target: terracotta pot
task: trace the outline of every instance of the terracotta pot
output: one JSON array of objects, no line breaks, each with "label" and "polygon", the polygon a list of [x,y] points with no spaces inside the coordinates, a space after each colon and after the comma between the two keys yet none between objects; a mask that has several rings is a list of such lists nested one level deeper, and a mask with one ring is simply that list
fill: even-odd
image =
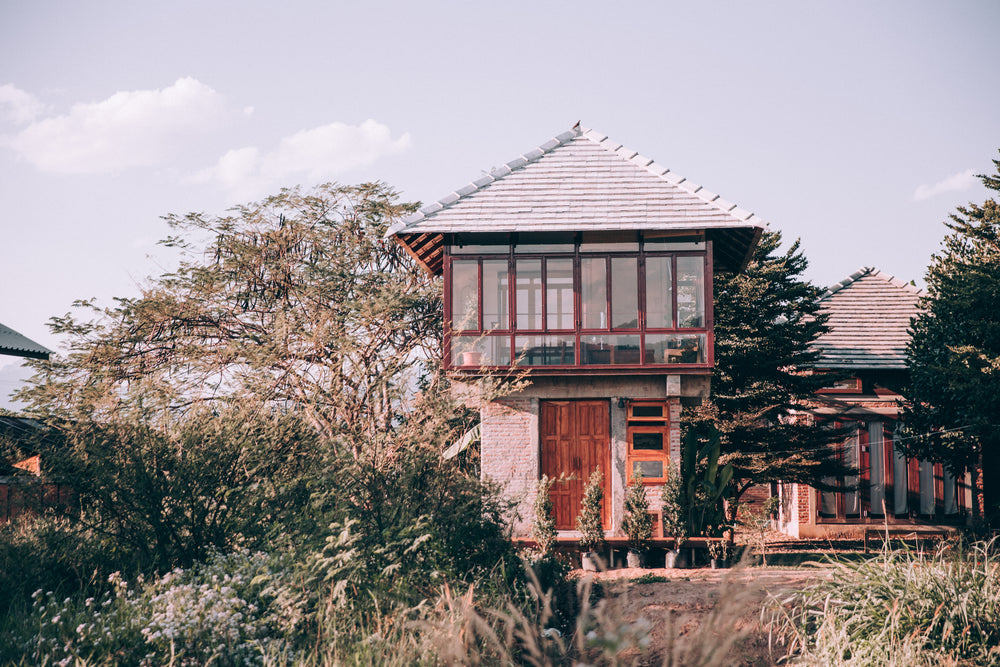
[{"label": "terracotta pot", "polygon": [[478,352],[463,352],[460,356],[460,365],[467,366],[479,366],[482,362],[482,353]]}]

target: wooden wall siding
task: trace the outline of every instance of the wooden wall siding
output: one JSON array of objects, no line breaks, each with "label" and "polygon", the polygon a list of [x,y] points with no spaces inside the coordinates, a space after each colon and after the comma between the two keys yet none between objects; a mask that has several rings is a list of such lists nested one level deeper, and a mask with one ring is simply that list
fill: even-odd
[{"label": "wooden wall siding", "polygon": [[910,319],[920,313],[917,303],[921,293],[917,288],[872,268],[865,268],[830,289],[820,300],[821,311],[828,314],[830,331],[818,339],[814,345],[822,354],[816,366],[834,368],[883,369],[905,369],[906,351],[909,335]]}]

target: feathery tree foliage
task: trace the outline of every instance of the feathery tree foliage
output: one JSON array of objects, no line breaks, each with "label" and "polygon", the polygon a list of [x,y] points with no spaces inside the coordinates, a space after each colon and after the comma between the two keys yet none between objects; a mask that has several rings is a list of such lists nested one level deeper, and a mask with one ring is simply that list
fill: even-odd
[{"label": "feathery tree foliage", "polygon": [[69,357],[35,365],[41,371],[20,397],[33,415],[70,419],[101,418],[138,408],[167,420],[195,406],[247,401],[298,412],[327,441],[344,435],[348,441],[385,431],[399,417],[421,374],[431,376],[440,364],[440,287],[396,244],[384,238],[386,228],[416,205],[399,203],[393,189],[378,183],[355,186],[323,185],[305,193],[293,188],[257,203],[239,206],[222,218],[195,214],[166,217],[175,234],[161,243],[183,252],[179,268],[154,279],[137,298],[119,299],[113,308],[98,309],[89,302],[77,302],[99,318],[85,323],[70,315],[53,319],[53,332],[70,336]]},{"label": "feathery tree foliage", "polygon": [[810,345],[826,330],[824,316],[818,312],[818,300],[823,291],[801,277],[808,263],[797,241],[780,254],[781,232],[765,231],[744,273],[717,273],[714,278],[715,367],[708,402],[685,413],[687,428],[695,428],[704,435],[706,426],[714,424],[723,438],[721,464],[733,464],[733,500],[737,501],[749,486],[775,481],[800,482],[826,489],[825,478],[849,472],[838,459],[833,444],[844,436],[839,430],[818,428],[802,413],[817,389],[832,385],[831,375],[812,371],[819,355]]},{"label": "feathery tree foliage", "polygon": [[[982,465],[985,518],[995,521],[1000,517],[1000,205],[994,197],[979,205],[960,206],[945,224],[951,232],[944,238],[942,250],[933,256],[926,275],[927,291],[921,302],[923,313],[914,320],[908,352],[910,383],[905,393],[910,402],[905,421],[916,435],[939,431],[938,435],[906,438],[899,443],[909,455],[943,463],[956,474]],[[985,187],[1000,192],[1000,160],[995,160],[998,176],[980,175]]]}]

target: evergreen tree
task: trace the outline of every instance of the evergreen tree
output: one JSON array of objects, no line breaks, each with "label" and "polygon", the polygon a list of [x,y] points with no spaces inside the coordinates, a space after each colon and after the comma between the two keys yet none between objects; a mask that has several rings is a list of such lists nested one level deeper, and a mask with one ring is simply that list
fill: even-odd
[{"label": "evergreen tree", "polygon": [[714,424],[722,434],[722,464],[733,463],[732,499],[736,502],[749,486],[776,481],[799,482],[826,489],[824,478],[851,472],[841,464],[832,444],[843,438],[841,430],[818,428],[805,412],[817,389],[832,385],[832,375],[814,371],[818,353],[810,344],[826,331],[824,316],[818,312],[818,300],[823,291],[801,277],[808,264],[796,240],[786,252],[780,254],[781,232],[765,231],[746,269],[745,273],[717,273],[714,278],[715,365],[709,401],[685,414],[686,427],[703,431],[708,424]]},{"label": "evergreen tree", "polygon": [[576,520],[577,528],[581,535],[579,543],[581,549],[588,552],[603,551],[605,544],[605,540],[602,522],[603,490],[602,486],[603,476],[599,468],[594,470],[584,490],[584,495],[581,501],[581,508]]},{"label": "evergreen tree", "polygon": [[[955,474],[982,465],[985,518],[995,520],[1000,516],[1000,205],[993,197],[982,204],[958,208],[946,224],[950,232],[944,239],[941,251],[934,255],[926,275],[927,292],[921,303],[924,312],[914,320],[908,354],[910,381],[906,394],[910,404],[905,418],[914,436],[899,442],[909,455],[944,463]],[[1000,192],[1000,161],[995,160],[998,176],[980,175],[985,187]],[[943,431],[939,435],[918,437],[932,431]]]},{"label": "evergreen tree", "polygon": [[633,473],[633,478],[626,491],[624,502],[624,514],[621,527],[628,537],[628,550],[638,553],[646,551],[649,547],[648,541],[652,538],[653,528],[653,517],[649,513],[649,507],[645,486],[642,481],[642,472],[636,469]]}]

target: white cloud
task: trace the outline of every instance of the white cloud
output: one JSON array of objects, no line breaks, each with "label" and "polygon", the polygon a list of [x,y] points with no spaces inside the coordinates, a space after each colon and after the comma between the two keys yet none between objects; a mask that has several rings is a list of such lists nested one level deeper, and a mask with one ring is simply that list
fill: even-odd
[{"label": "white cloud", "polygon": [[6,84],[0,87],[0,119],[16,124],[24,124],[33,121],[44,109],[43,103],[29,93],[21,90],[12,84]]},{"label": "white cloud", "polygon": [[974,169],[969,169],[964,171],[954,174],[938,182],[931,185],[923,184],[917,187],[914,193],[914,201],[922,201],[946,192],[955,192],[968,189],[976,185],[979,181],[974,175]]},{"label": "white cloud", "polygon": [[403,151],[411,145],[410,135],[405,133],[393,140],[389,127],[370,119],[356,126],[338,122],[298,132],[281,140],[275,149],[266,153],[255,147],[247,147],[229,151],[212,167],[201,171],[192,178],[196,182],[217,184],[228,190],[233,201],[253,198],[262,194],[272,187],[306,181],[313,183],[331,179],[350,170],[368,166],[382,157]]},{"label": "white cloud", "polygon": [[67,114],[36,121],[9,139],[7,144],[42,171],[61,173],[93,173],[112,172],[133,167],[161,164],[177,152],[186,139],[199,135],[219,123],[225,112],[222,97],[211,88],[192,78],[181,78],[168,88],[119,92],[100,102],[75,104]]}]

